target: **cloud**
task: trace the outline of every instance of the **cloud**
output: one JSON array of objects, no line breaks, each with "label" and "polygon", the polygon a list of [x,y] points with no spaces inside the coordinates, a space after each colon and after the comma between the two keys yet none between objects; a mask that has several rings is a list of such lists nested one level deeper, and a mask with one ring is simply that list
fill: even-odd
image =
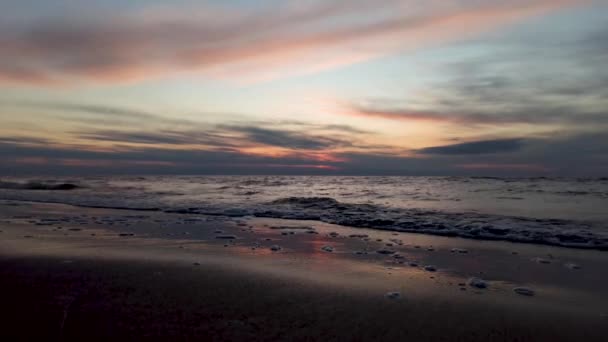
[{"label": "cloud", "polygon": [[247,140],[256,143],[266,145],[292,149],[315,150],[327,149],[339,146],[351,145],[347,141],[339,139],[303,134],[305,133],[274,129],[264,128],[252,126],[242,126],[220,125],[219,128],[227,130],[229,132],[235,132],[244,134]]},{"label": "cloud", "polygon": [[268,155],[250,154],[234,149],[205,150],[183,146],[179,149],[161,148],[154,146],[125,146],[108,151],[93,150],[94,146],[67,146],[56,143],[24,144],[7,141],[0,143],[0,155],[4,156],[0,167],[0,174],[157,174],[162,173],[179,174],[320,174],[371,175],[481,175],[524,176],[536,175],[551,176],[605,177],[608,173],[608,134],[604,132],[587,132],[574,135],[558,134],[548,138],[541,138],[522,141],[506,140],[482,141],[430,148],[423,155],[424,150],[417,155],[407,157],[389,153],[367,152],[339,152],[326,154],[322,151],[311,153],[295,150],[290,153],[274,156]]},{"label": "cloud", "polygon": [[[404,107],[391,107],[371,105],[352,106],[345,111],[348,115],[397,121],[413,121],[462,125],[488,125],[519,124],[538,125],[570,123],[575,124],[608,124],[608,112],[601,109],[586,109],[571,105],[540,104],[536,105],[523,106],[521,101],[519,108],[503,108],[509,103],[516,103],[504,98],[504,106],[490,111],[473,107],[464,109],[460,107],[461,112],[445,112],[440,111],[422,110]],[[585,90],[578,88],[573,88],[567,91],[581,93]]]},{"label": "cloud", "polygon": [[541,128],[550,125],[576,129],[608,125],[608,72],[605,66],[608,62],[608,54],[604,51],[606,44],[602,39],[606,36],[605,29],[591,28],[584,32],[578,32],[572,37],[552,36],[528,37],[504,37],[497,43],[478,43],[466,46],[479,52],[473,56],[454,58],[448,53],[447,57],[440,59],[438,70],[443,77],[421,89],[425,99],[419,101],[396,98],[365,99],[344,105],[343,114],[367,118],[409,122],[413,121],[446,124],[458,126],[485,126],[504,127],[518,125],[535,126]]},{"label": "cloud", "polygon": [[242,8],[216,8],[206,5],[181,11],[165,7],[163,11],[145,10],[90,15],[87,11],[63,18],[36,18],[17,25],[15,20],[8,20],[0,28],[0,45],[4,48],[0,63],[0,81],[41,85],[68,84],[81,81],[108,82],[123,82],[184,72],[203,72],[208,75],[233,79],[282,77],[294,73],[316,72],[358,62],[412,48],[465,37],[529,16],[580,3],[573,0],[546,0],[499,2],[462,1],[449,5],[433,1],[421,6],[407,0],[388,0],[379,5],[373,0],[358,0],[346,2],[313,1],[303,4],[293,1],[279,7],[261,5],[261,9],[244,12]]},{"label": "cloud", "polygon": [[81,104],[65,102],[58,102],[26,101],[22,102],[14,101],[0,104],[31,109],[36,109],[42,111],[46,114],[58,114],[62,117],[67,117],[72,121],[87,123],[122,126],[126,123],[132,124],[137,123],[153,123],[166,125],[183,126],[196,126],[202,124],[191,120],[169,117],[158,114],[130,108],[107,105],[91,104]]},{"label": "cloud", "polygon": [[498,139],[496,140],[490,140],[470,142],[434,147],[429,147],[417,150],[416,152],[420,154],[441,155],[466,155],[489,154],[506,153],[518,151],[524,146],[524,139]]}]

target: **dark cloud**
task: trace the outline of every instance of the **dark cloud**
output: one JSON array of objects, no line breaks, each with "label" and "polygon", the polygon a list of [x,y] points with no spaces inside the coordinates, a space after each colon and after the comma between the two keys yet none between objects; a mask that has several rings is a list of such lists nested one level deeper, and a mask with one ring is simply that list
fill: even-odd
[{"label": "dark cloud", "polygon": [[49,144],[50,142],[49,140],[41,138],[31,137],[0,137],[0,143],[3,144],[12,144],[19,145],[23,144],[28,145],[40,145]]},{"label": "dark cloud", "polygon": [[105,151],[93,150],[94,146],[68,146],[50,143],[37,145],[9,142],[0,142],[0,154],[3,158],[0,168],[0,174],[51,174],[56,173],[69,174],[149,174],[153,173],[186,174],[334,174],[357,175],[490,175],[519,176],[542,175],[575,176],[608,176],[608,132],[588,132],[575,135],[554,134],[554,137],[530,140],[523,142],[501,140],[459,144],[430,148],[429,154],[422,154],[406,157],[388,153],[368,152],[334,153],[334,159],[321,159],[313,153],[304,153],[300,151],[277,157],[245,154],[235,149],[226,148],[212,151],[185,147],[175,149],[146,146],[124,146]]},{"label": "dark cloud", "polygon": [[283,130],[264,128],[252,126],[242,126],[220,125],[219,127],[230,132],[236,132],[244,134],[249,141],[265,145],[294,149],[313,150],[319,150],[332,148],[340,146],[347,146],[352,145],[348,142],[341,139],[309,135],[299,132],[295,132]]},{"label": "dark cloud", "polygon": [[490,140],[470,142],[449,145],[434,147],[430,147],[417,150],[417,153],[424,154],[451,155],[464,155],[487,154],[505,153],[519,151],[523,146],[525,142],[521,139],[498,139],[496,140]]},{"label": "dark cloud", "polygon": [[188,131],[166,130],[160,130],[155,132],[133,131],[96,131],[83,133],[79,132],[73,132],[78,138],[88,141],[101,141],[110,142],[116,144],[172,145],[203,145],[215,147],[233,147],[244,146],[245,142],[241,140],[225,136],[218,132],[208,131]]}]

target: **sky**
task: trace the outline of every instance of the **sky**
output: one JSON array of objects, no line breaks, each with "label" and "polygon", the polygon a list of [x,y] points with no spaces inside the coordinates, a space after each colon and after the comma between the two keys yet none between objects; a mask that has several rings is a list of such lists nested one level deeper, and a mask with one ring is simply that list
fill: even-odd
[{"label": "sky", "polygon": [[283,174],[550,176],[605,177],[608,171],[608,0],[281,0],[218,0],[212,1],[104,0],[0,0],[0,175],[187,174]]}]

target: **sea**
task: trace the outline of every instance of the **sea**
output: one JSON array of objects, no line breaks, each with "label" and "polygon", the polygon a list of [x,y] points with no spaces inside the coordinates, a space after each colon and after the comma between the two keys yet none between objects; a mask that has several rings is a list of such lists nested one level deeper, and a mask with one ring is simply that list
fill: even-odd
[{"label": "sea", "polygon": [[262,217],[318,221],[347,226],[468,238],[544,244],[570,247],[608,250],[608,178],[583,179],[563,178],[428,177],[368,176],[107,176],[97,177],[3,177],[0,181],[0,200],[13,201],[62,203],[76,206],[168,212],[183,215],[211,215],[231,217]]}]

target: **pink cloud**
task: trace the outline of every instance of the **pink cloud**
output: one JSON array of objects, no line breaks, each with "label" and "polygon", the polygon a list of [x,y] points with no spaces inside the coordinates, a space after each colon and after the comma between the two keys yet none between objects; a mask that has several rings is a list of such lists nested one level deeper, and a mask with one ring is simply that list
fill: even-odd
[{"label": "pink cloud", "polygon": [[83,19],[79,21],[68,18],[59,22],[44,21],[29,23],[22,27],[8,27],[0,32],[0,44],[4,47],[0,65],[0,82],[47,85],[51,83],[96,82],[125,82],[184,73],[194,72],[227,79],[252,81],[278,78],[296,74],[312,73],[347,65],[402,51],[459,39],[480,33],[514,21],[580,3],[574,0],[550,0],[495,2],[487,2],[483,5],[471,1],[449,2],[433,2],[417,7],[410,1],[394,0],[383,2],[381,7],[376,1],[360,0],[337,3],[314,2],[310,6],[291,1],[279,9],[267,8],[249,13],[234,9],[201,8],[184,13],[176,10],[163,12],[153,10],[117,15],[103,21]]}]

